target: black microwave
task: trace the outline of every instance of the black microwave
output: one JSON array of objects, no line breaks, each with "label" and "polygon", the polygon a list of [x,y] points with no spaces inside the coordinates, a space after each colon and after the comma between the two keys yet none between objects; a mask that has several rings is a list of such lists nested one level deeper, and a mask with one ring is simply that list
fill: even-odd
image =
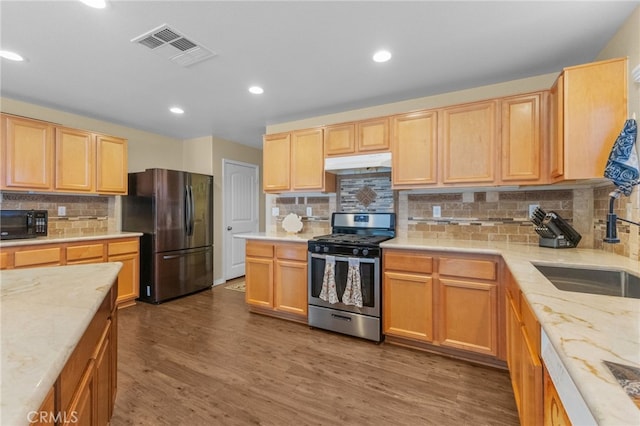
[{"label": "black microwave", "polygon": [[48,231],[48,212],[45,210],[0,210],[0,240],[18,239],[27,238],[34,238],[40,236],[46,236]]}]

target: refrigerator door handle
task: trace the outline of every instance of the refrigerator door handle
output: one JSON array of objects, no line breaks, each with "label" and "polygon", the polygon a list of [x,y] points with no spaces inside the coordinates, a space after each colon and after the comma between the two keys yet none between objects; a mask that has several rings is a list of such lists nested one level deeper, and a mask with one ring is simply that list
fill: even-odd
[{"label": "refrigerator door handle", "polygon": [[189,230],[189,236],[192,236],[194,231],[195,206],[195,203],[193,195],[193,190],[191,185],[189,185],[189,195],[190,205]]},{"label": "refrigerator door handle", "polygon": [[184,227],[186,235],[190,235],[191,212],[191,206],[192,206],[190,198],[189,187],[188,185],[185,185],[184,192]]}]

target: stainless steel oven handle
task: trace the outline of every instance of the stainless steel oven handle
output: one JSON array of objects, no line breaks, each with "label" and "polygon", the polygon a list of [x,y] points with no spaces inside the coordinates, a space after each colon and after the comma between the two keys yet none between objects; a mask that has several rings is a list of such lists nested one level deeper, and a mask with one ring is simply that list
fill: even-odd
[{"label": "stainless steel oven handle", "polygon": [[331,313],[333,314],[330,315],[334,318],[345,321],[350,322],[352,319],[349,317],[336,314]]},{"label": "stainless steel oven handle", "polygon": [[[354,258],[358,258],[361,263],[373,263],[377,262],[375,258],[365,258],[354,256]],[[337,261],[348,262],[349,258],[347,257],[335,256],[335,260]],[[311,254],[311,257],[323,259],[325,259],[327,255],[321,254]]]}]

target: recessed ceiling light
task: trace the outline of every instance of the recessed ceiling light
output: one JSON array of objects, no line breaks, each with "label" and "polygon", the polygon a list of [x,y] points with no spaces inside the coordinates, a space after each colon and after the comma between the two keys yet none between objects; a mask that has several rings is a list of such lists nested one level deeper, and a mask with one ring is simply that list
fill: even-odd
[{"label": "recessed ceiling light", "polygon": [[262,87],[256,86],[252,86],[248,89],[250,93],[255,94],[260,94],[264,93],[264,91]]},{"label": "recessed ceiling light", "polygon": [[182,108],[178,107],[172,107],[169,109],[172,113],[177,114],[183,114],[184,112],[184,110]]},{"label": "recessed ceiling light", "polygon": [[93,8],[102,9],[106,7],[106,0],[79,0],[84,4]]},{"label": "recessed ceiling light", "polygon": [[0,57],[10,60],[15,61],[23,61],[24,59],[22,56],[14,52],[4,50],[0,50]]},{"label": "recessed ceiling light", "polygon": [[390,52],[385,50],[379,50],[381,51],[377,51],[373,56],[373,60],[376,62],[380,62],[379,63],[388,61],[391,57],[392,56]]}]

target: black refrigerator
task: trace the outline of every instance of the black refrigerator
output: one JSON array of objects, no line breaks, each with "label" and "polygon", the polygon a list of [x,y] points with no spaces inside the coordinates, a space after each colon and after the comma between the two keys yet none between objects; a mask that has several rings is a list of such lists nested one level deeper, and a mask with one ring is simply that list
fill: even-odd
[{"label": "black refrigerator", "polygon": [[122,197],[122,230],[139,232],[143,234],[140,241],[140,300],[152,303],[159,303],[209,288],[213,285],[213,176],[179,171],[155,168],[136,173],[128,173],[128,195]]}]

